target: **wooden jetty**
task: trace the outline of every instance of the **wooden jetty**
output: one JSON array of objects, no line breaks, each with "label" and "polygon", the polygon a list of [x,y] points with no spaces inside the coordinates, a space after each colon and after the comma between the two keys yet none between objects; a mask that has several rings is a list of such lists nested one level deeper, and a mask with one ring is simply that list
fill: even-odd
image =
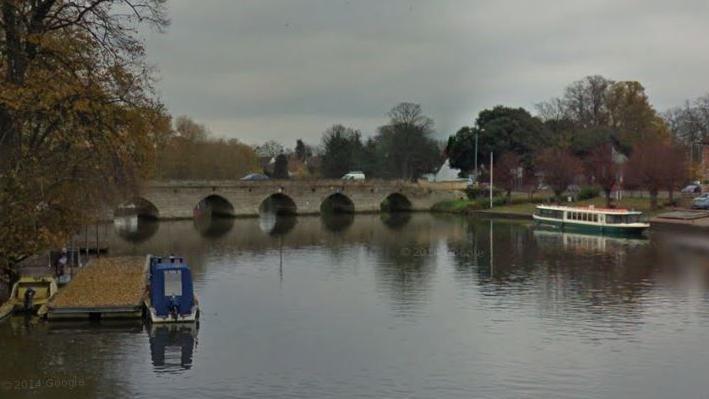
[{"label": "wooden jetty", "polygon": [[680,231],[705,233],[709,232],[709,212],[702,210],[677,210],[658,215],[650,220],[651,228],[656,231],[660,230],[682,232]]},{"label": "wooden jetty", "polygon": [[49,320],[66,319],[96,319],[141,318],[143,313],[143,304],[147,290],[147,263],[144,257],[103,257],[92,260],[76,274],[73,278],[55,297],[47,306],[46,315]]}]

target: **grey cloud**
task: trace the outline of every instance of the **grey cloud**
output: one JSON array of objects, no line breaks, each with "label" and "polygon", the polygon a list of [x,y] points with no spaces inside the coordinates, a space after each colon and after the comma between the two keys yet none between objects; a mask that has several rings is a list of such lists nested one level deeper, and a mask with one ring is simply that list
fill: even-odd
[{"label": "grey cloud", "polygon": [[386,111],[400,101],[417,101],[434,120],[441,138],[472,121],[479,110],[499,104],[527,107],[561,93],[565,84],[589,74],[601,74],[614,79],[637,79],[645,85],[655,105],[660,110],[709,91],[709,78],[705,72],[709,57],[707,41],[709,9],[704,1],[534,1],[294,0],[290,1],[174,0],[168,3],[172,24],[165,34],[147,34],[148,59],[160,69],[158,87],[172,114],[187,114],[211,127],[215,133],[255,143],[274,138],[289,145],[299,137],[315,144],[329,124],[345,123],[370,134],[386,120]]}]

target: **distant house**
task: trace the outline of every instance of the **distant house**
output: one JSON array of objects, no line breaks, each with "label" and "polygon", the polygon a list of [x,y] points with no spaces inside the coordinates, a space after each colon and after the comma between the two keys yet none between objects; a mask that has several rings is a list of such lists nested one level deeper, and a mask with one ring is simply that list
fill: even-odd
[{"label": "distant house", "polygon": [[275,164],[275,157],[269,156],[261,156],[257,159],[259,160],[259,164],[263,173],[270,176],[273,172]]},{"label": "distant house", "polygon": [[452,168],[450,165],[449,159],[446,159],[442,166],[438,170],[435,174],[428,174],[423,176],[429,181],[440,182],[458,181],[465,180],[465,178],[459,178],[460,169]]}]

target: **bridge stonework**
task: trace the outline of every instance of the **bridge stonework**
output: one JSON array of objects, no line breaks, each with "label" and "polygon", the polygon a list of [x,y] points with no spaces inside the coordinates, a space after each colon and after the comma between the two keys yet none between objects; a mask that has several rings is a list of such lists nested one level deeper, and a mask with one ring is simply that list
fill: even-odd
[{"label": "bridge stonework", "polygon": [[211,196],[219,196],[233,207],[233,216],[257,216],[260,212],[261,204],[268,198],[275,194],[288,197],[295,203],[297,214],[319,214],[321,205],[329,196],[338,193],[347,197],[353,202],[355,212],[379,212],[382,203],[389,195],[397,193],[405,197],[410,203],[412,211],[426,211],[439,201],[462,198],[464,193],[448,187],[443,187],[433,184],[407,183],[398,181],[369,181],[357,182],[337,180],[325,180],[309,181],[286,180],[282,181],[179,181],[151,182],[145,185],[139,197],[156,207],[159,219],[184,219],[193,217],[193,211],[199,202]]}]

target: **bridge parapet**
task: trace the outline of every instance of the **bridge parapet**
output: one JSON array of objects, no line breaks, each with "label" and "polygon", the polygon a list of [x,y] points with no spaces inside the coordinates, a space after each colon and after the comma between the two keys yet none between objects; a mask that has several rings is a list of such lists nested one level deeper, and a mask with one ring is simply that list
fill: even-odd
[{"label": "bridge parapet", "polygon": [[403,197],[410,210],[419,211],[429,210],[438,201],[462,197],[463,193],[448,186],[440,186],[433,183],[415,183],[400,181],[372,180],[358,181],[330,180],[290,180],[238,181],[152,181],[144,185],[140,198],[151,204],[157,211],[158,217],[162,219],[177,219],[192,218],[197,207],[213,204],[219,207],[219,213],[235,216],[256,216],[263,211],[264,202],[280,204],[298,214],[320,214],[323,204],[337,194],[337,199],[342,202],[342,196],[351,201],[355,212],[379,212],[384,201],[395,193],[399,199]]}]

